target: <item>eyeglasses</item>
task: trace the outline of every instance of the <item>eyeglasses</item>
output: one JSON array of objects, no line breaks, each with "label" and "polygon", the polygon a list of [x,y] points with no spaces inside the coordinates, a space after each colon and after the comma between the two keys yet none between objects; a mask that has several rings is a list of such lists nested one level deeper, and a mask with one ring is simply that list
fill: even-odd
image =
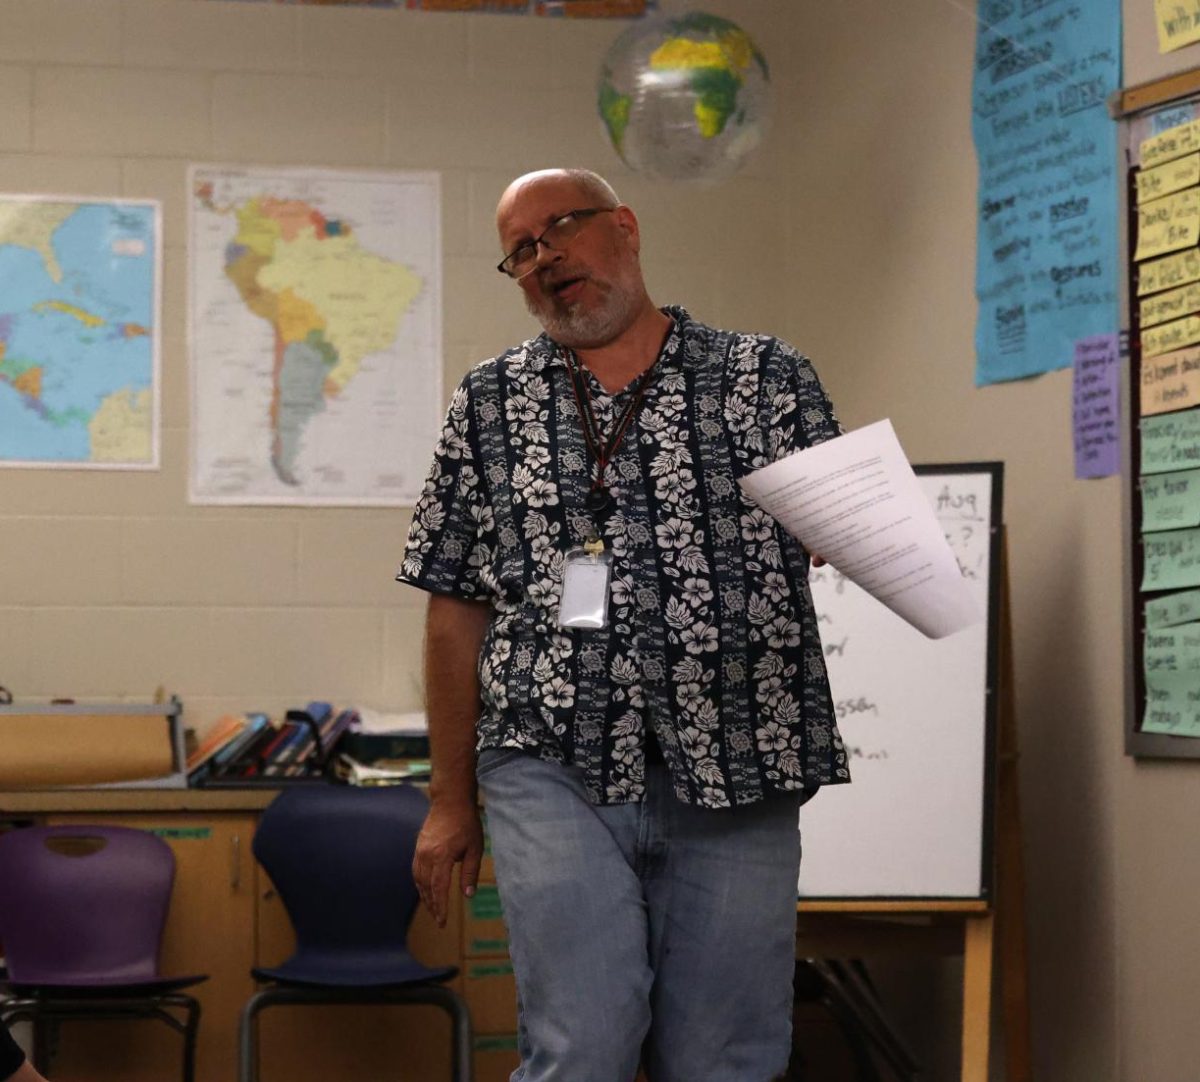
[{"label": "eyeglasses", "polygon": [[557,251],[578,233],[586,221],[595,215],[613,211],[618,208],[583,208],[569,211],[555,220],[538,236],[514,249],[497,266],[497,270],[517,280],[532,272],[537,261],[539,244]]}]

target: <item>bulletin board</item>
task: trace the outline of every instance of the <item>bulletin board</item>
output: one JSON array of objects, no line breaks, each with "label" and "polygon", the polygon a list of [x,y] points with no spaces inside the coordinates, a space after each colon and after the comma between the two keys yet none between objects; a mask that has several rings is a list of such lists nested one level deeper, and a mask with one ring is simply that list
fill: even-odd
[{"label": "bulletin board", "polygon": [[1125,257],[1129,318],[1129,362],[1124,399],[1124,542],[1127,681],[1126,752],[1134,756],[1200,758],[1200,71],[1125,91],[1115,111],[1124,119],[1122,143],[1127,171],[1127,243]]},{"label": "bulletin board", "polygon": [[985,619],[943,639],[929,639],[828,565],[812,570],[811,582],[838,723],[848,754],[852,784],[826,786],[799,812],[803,855],[798,888],[801,902],[854,900],[928,902],[990,899],[992,887],[993,792],[1003,466],[995,462],[913,467]]}]

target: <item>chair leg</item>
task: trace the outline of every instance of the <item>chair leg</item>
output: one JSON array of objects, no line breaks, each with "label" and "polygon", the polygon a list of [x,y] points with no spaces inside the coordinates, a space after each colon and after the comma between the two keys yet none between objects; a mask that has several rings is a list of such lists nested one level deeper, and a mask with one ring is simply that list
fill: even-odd
[{"label": "chair leg", "polygon": [[239,1041],[238,1082],[258,1082],[257,1014],[271,997],[272,989],[267,989],[252,995],[243,1006],[239,1018]]},{"label": "chair leg", "polygon": [[447,988],[430,989],[439,994],[434,1001],[450,1014],[452,1025],[452,1079],[456,1082],[473,1082],[473,1057],[471,1021],[469,1011],[465,1003],[458,994]]},{"label": "chair leg", "polygon": [[183,1074],[184,1082],[195,1082],[195,1065],[197,1040],[201,1011],[201,1006],[198,1000],[189,996],[189,1001],[186,1005],[186,1024],[184,1032],[183,1067]]},{"label": "chair leg", "polygon": [[51,1070],[54,1046],[58,1043],[58,1022],[51,1020],[37,1017],[32,1020],[32,1054],[31,1058],[35,1067],[40,1073],[49,1074]]},{"label": "chair leg", "polygon": [[464,1000],[452,990],[440,985],[420,985],[383,989],[361,988],[357,989],[301,988],[275,985],[267,987],[252,995],[243,1006],[239,1019],[239,1057],[238,1082],[258,1082],[257,1014],[270,1005],[301,1004],[315,1006],[352,1003],[373,1004],[427,1004],[439,1007],[450,1015],[452,1024],[452,1082],[474,1082],[471,1017]]}]

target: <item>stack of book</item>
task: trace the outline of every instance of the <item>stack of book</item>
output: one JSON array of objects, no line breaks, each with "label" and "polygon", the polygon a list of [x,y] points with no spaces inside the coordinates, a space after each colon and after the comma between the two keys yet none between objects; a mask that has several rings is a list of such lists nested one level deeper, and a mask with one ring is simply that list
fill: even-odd
[{"label": "stack of book", "polygon": [[263,713],[224,716],[211,728],[187,762],[189,785],[212,787],[253,784],[273,785],[289,781],[323,777],[333,749],[345,733],[357,726],[358,714],[353,708],[336,709],[328,702],[312,701],[302,710],[289,710],[284,719],[274,719]]},{"label": "stack of book", "polygon": [[431,770],[427,720],[424,713],[386,713],[364,707],[360,711],[360,725],[353,731],[348,732],[339,744],[336,770],[349,784],[365,786],[403,784],[411,780],[428,778]]}]

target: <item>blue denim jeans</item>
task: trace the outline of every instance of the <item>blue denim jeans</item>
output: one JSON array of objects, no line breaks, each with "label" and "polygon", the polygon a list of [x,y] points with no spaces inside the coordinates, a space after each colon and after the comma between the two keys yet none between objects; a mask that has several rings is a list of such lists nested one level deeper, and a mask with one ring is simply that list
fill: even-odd
[{"label": "blue denim jeans", "polygon": [[750,807],[716,811],[691,807],[676,800],[662,765],[648,767],[646,800],[637,804],[598,806],[588,803],[580,772],[518,750],[483,751],[478,767],[519,996],[521,1063],[510,1082],[633,1082],[642,1055],[652,1082],[768,1082],[786,1070],[790,1046],[797,884],[800,850],[797,795],[782,793]]}]

